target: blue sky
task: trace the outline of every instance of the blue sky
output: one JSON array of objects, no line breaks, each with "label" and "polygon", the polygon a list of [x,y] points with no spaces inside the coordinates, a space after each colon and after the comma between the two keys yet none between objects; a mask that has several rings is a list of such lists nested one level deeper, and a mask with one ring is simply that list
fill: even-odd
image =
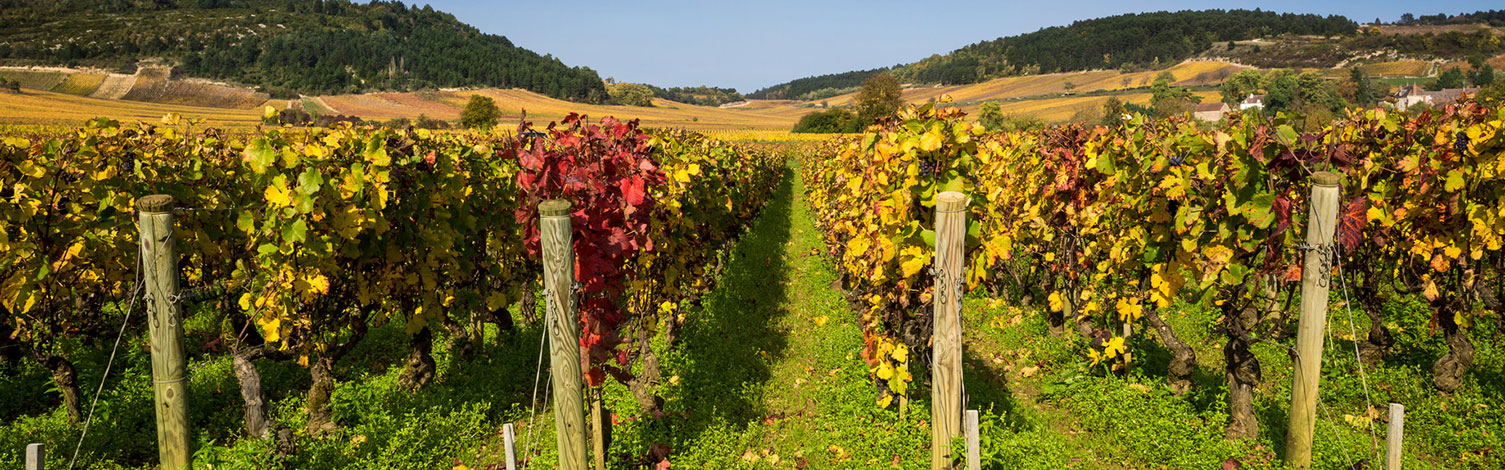
[{"label": "blue sky", "polygon": [[736,88],[744,93],[797,78],[905,63],[976,42],[1102,16],[1161,10],[1259,8],[1269,11],[1344,15],[1363,24],[1379,18],[1389,22],[1408,12],[1416,14],[1459,13],[1502,8],[1499,1],[1444,1],[1426,2],[1387,0],[1330,2],[1298,1],[1236,2],[1200,0],[1139,2],[1086,0],[1013,2],[872,0],[868,1],[807,0],[749,1],[600,1],[558,0],[552,1],[418,0],[417,5],[429,4],[489,33],[501,34],[522,47],[561,58],[566,64],[590,66],[604,78],[666,86],[706,85]]}]

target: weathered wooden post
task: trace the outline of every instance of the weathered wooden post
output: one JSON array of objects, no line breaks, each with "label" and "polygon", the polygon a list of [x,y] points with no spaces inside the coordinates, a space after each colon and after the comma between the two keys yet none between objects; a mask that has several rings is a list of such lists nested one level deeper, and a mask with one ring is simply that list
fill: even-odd
[{"label": "weathered wooden post", "polygon": [[1404,405],[1392,402],[1389,406],[1389,419],[1387,437],[1387,447],[1386,470],[1401,470],[1403,438]]},{"label": "weathered wooden post", "polygon": [[957,192],[944,192],[936,197],[934,274],[935,284],[933,295],[932,428],[932,470],[952,469],[951,443],[953,439],[961,434],[962,406],[962,386],[960,314],[964,279],[963,262],[965,235],[965,211],[968,203],[967,196]]},{"label": "weathered wooden post", "polygon": [[505,466],[506,470],[515,470],[515,464],[516,460],[515,453],[515,433],[513,424],[507,423],[503,427],[505,458]]},{"label": "weathered wooden post", "polygon": [[45,450],[43,444],[39,443],[28,444],[25,450],[25,458],[26,470],[45,470]]},{"label": "weathered wooden post", "polygon": [[606,451],[605,434],[605,423],[603,399],[600,387],[593,387],[588,393],[590,400],[591,451],[593,467],[597,470],[606,470],[604,455]]},{"label": "weathered wooden post", "polygon": [[584,470],[586,466],[586,454],[580,352],[578,337],[578,321],[573,292],[574,266],[570,212],[571,205],[568,201],[555,199],[540,203],[540,229],[544,270],[545,296],[555,417],[560,469],[566,470]]},{"label": "weathered wooden post", "polygon": [[980,442],[978,416],[978,410],[966,410],[964,416],[964,421],[966,448],[966,460],[967,470],[980,470]]},{"label": "weathered wooden post", "polygon": [[174,236],[175,225],[172,211],[175,203],[170,195],[152,195],[137,199],[136,206],[139,216],[141,266],[146,295],[158,446],[161,468],[175,470],[187,467],[191,458],[187,403],[186,366],[183,343],[182,315],[179,306],[179,287]]},{"label": "weathered wooden post", "polygon": [[1323,171],[1313,174],[1306,238],[1307,249],[1302,273],[1301,306],[1297,339],[1297,360],[1292,380],[1292,392],[1285,460],[1288,465],[1297,468],[1308,468],[1311,462],[1312,439],[1315,422],[1327,305],[1329,297],[1330,264],[1335,253],[1333,245],[1339,198],[1339,174]]}]

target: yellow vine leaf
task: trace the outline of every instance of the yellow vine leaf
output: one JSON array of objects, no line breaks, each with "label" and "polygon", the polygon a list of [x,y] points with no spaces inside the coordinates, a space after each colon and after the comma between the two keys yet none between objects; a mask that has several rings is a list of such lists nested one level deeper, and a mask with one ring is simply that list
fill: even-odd
[{"label": "yellow vine leaf", "polygon": [[1125,352],[1124,338],[1115,336],[1106,342],[1104,349],[1104,354],[1106,358],[1111,359]]},{"label": "yellow vine leaf", "polygon": [[1053,291],[1048,298],[1050,308],[1052,312],[1060,312],[1064,310],[1064,304],[1061,293],[1058,291]]},{"label": "yellow vine leaf", "polygon": [[1116,304],[1116,310],[1121,320],[1125,322],[1133,322],[1138,320],[1142,314],[1143,310],[1143,306],[1135,299],[1120,298]]},{"label": "yellow vine leaf", "polygon": [[944,140],[939,128],[933,128],[920,137],[920,148],[926,152],[939,150]]},{"label": "yellow vine leaf", "polygon": [[903,261],[901,263],[902,277],[908,278],[920,272],[923,267],[929,263],[931,255],[927,253],[921,248],[917,246],[906,247],[902,251],[902,256]]},{"label": "yellow vine leaf", "polygon": [[268,203],[277,208],[287,207],[292,205],[291,193],[284,185],[275,183],[267,188],[264,193],[264,197]]}]

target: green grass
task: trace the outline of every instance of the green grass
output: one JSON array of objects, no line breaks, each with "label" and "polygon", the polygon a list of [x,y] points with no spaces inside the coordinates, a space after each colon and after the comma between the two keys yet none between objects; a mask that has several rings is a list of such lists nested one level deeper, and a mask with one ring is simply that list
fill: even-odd
[{"label": "green grass", "polygon": [[[1137,332],[1130,343],[1138,364],[1122,377],[1087,368],[1084,341],[1072,334],[1052,335],[1046,327],[1043,312],[1028,307],[992,306],[988,298],[969,298],[967,325],[968,363],[1005,373],[1021,413],[1003,413],[995,418],[1018,429],[995,425],[983,450],[1006,464],[999,468],[1060,468],[1060,463],[1018,450],[1039,448],[1096,450],[1083,461],[1096,460],[1088,468],[1214,468],[1227,459],[1236,459],[1247,468],[1281,468],[1290,395],[1291,360],[1284,346],[1263,342],[1254,347],[1264,375],[1256,394],[1256,411],[1261,427],[1258,439],[1235,443],[1222,438],[1228,417],[1221,340],[1210,328],[1218,314],[1209,309],[1181,305],[1164,315],[1180,337],[1197,351],[1194,390],[1182,397],[1171,395],[1164,378],[1169,354],[1152,337]],[[1476,362],[1461,389],[1446,397],[1431,388],[1430,364],[1446,350],[1439,336],[1428,335],[1426,304],[1404,297],[1384,306],[1398,341],[1389,360],[1364,370],[1373,405],[1383,414],[1390,401],[1406,405],[1404,468],[1502,468],[1505,458],[1498,450],[1505,446],[1505,413],[1500,388],[1505,357],[1497,347],[1499,332],[1495,318],[1484,317],[1470,333],[1476,349]],[[1328,315],[1332,342],[1326,342],[1320,391],[1322,402],[1315,431],[1313,468],[1346,468],[1361,459],[1368,459],[1371,469],[1384,461],[1371,455],[1371,431],[1359,418],[1368,407],[1353,345],[1348,314],[1336,300]],[[1368,327],[1367,317],[1355,311],[1353,328],[1362,340]],[[1385,422],[1373,422],[1380,453],[1384,451]],[[1039,433],[1039,427],[1060,426],[1061,432]],[[1040,367],[1027,377],[1019,371],[1030,366]],[[1058,452],[1058,458],[1072,456],[1073,452]]]}]

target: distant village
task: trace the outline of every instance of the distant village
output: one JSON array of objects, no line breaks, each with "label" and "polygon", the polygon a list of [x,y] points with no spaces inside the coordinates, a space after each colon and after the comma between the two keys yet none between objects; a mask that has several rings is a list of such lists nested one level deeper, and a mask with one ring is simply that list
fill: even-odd
[{"label": "distant village", "polygon": [[[1431,107],[1439,107],[1456,102],[1465,94],[1472,96],[1481,90],[1477,87],[1451,88],[1428,92],[1419,85],[1412,84],[1400,88],[1398,91],[1378,103],[1378,107],[1405,110],[1419,104]],[[1216,122],[1222,119],[1225,114],[1232,111],[1230,106],[1223,102],[1197,104],[1193,114],[1196,119],[1209,122]],[[1264,109],[1265,94],[1251,94],[1237,105],[1240,112],[1251,109]]]}]

